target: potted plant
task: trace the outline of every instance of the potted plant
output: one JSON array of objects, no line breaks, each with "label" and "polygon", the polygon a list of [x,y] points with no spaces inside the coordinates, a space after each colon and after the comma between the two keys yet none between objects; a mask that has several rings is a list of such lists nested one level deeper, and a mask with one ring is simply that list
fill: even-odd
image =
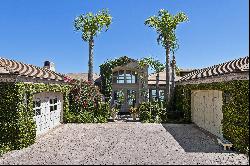
[{"label": "potted plant", "polygon": [[136,107],[132,107],[132,105],[129,110],[130,114],[131,113],[133,120],[136,120],[136,117],[138,110]]},{"label": "potted plant", "polygon": [[115,121],[115,119],[117,115],[117,114],[119,111],[119,109],[115,107],[112,107],[111,110],[111,115],[113,120]]}]

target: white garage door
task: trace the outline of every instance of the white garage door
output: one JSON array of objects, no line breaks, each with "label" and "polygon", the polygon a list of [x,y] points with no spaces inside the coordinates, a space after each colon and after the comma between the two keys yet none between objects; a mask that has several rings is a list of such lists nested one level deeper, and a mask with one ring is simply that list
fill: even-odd
[{"label": "white garage door", "polygon": [[34,107],[33,109],[35,113],[34,119],[36,123],[36,133],[39,134],[44,133],[50,129],[60,124],[61,113],[62,107],[62,94],[58,93],[43,92],[45,93],[40,93],[35,95],[34,98]]},{"label": "white garage door", "polygon": [[202,128],[219,137],[223,136],[222,131],[222,125],[221,123],[223,118],[222,107],[223,102],[222,101],[222,91],[214,90],[200,90],[198,91],[192,91],[191,101],[192,121],[197,125]]}]

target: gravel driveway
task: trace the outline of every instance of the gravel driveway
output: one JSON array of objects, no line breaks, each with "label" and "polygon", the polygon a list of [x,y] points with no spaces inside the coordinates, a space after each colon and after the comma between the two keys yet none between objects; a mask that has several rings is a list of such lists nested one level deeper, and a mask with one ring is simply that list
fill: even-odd
[{"label": "gravel driveway", "polygon": [[144,124],[137,122],[112,122],[105,124],[64,124],[43,136],[37,139],[36,143],[29,147],[24,149],[7,153],[0,158],[0,165],[3,164],[148,164],[204,164],[249,164],[249,160],[245,155],[236,153],[231,151],[223,151],[223,148],[217,145],[211,137],[204,133],[192,124]]}]

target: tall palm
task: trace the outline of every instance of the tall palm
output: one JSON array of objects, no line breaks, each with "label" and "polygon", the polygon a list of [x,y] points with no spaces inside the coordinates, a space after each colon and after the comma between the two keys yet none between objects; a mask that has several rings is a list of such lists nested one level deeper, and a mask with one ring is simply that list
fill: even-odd
[{"label": "tall palm", "polygon": [[144,24],[155,29],[158,35],[157,40],[158,44],[160,44],[165,48],[166,52],[166,89],[165,98],[167,102],[167,104],[170,98],[170,77],[169,73],[170,61],[170,52],[172,48],[174,48],[177,43],[177,39],[175,33],[175,31],[177,27],[177,25],[188,20],[188,17],[182,12],[179,13],[175,15],[171,15],[167,10],[162,9],[158,12],[158,16],[152,16],[147,19],[146,19]]},{"label": "tall palm", "polygon": [[82,14],[76,17],[74,21],[74,26],[76,31],[80,31],[82,34],[82,40],[88,42],[89,44],[89,57],[88,68],[89,66],[88,73],[88,81],[92,83],[94,83],[93,76],[93,69],[94,53],[94,49],[93,51],[94,45],[94,37],[96,37],[105,27],[105,31],[107,31],[112,21],[112,18],[107,9],[102,9],[104,10],[100,11],[96,14],[94,14],[90,12],[84,15],[85,14]]},{"label": "tall palm", "polygon": [[145,64],[149,66],[153,69],[154,73],[156,73],[156,97],[158,102],[160,101],[159,98],[159,73],[163,71],[164,69],[164,64],[163,64],[158,60],[155,59],[151,57],[145,57],[147,58],[142,58],[139,62],[139,66],[140,64],[142,68],[143,68]]}]

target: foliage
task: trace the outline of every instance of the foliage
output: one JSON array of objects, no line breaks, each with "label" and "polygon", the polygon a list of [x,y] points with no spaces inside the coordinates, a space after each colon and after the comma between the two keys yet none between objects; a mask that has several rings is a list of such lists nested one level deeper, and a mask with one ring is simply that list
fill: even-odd
[{"label": "foliage", "polygon": [[[247,152],[249,148],[249,80],[242,81],[244,80],[235,80],[228,82],[222,82],[206,84],[179,85],[176,86],[175,97],[175,109],[180,111],[184,113],[184,122],[191,122],[191,90],[219,90],[223,91],[223,104],[222,109],[223,115],[222,128],[224,137],[233,143],[235,148],[242,152]],[[230,100],[226,99],[227,94],[230,96]]]},{"label": "foliage", "polygon": [[119,103],[117,103],[120,109],[121,105],[125,102],[125,97],[124,90],[122,89],[118,91],[117,94],[118,95],[117,98],[118,99],[117,102]]},{"label": "foliage", "polygon": [[65,122],[72,123],[102,123],[107,122],[107,118],[109,117],[109,110],[110,112],[109,104],[107,103],[102,102],[102,96],[98,88],[94,86],[91,83],[84,81],[73,80],[75,81],[70,84],[72,85],[69,94],[69,102],[70,104],[69,111],[64,113],[65,114],[64,119]]},{"label": "foliage", "polygon": [[175,66],[176,76],[180,76],[180,69],[175,63]]},{"label": "foliage", "polygon": [[93,110],[98,107],[98,102],[102,101],[102,96],[100,92],[99,91],[98,87],[94,86],[90,83],[85,81],[81,81],[75,80],[74,81],[70,90],[69,98],[70,100],[70,111],[79,112],[85,110],[89,111]]},{"label": "foliage", "polygon": [[119,111],[119,109],[115,107],[112,107],[110,111],[110,114],[113,115],[118,113]]},{"label": "foliage", "polygon": [[156,74],[157,72],[156,79],[156,96],[158,101],[159,99],[159,73],[163,71],[165,67],[164,64],[162,64],[159,60],[155,60],[155,59],[151,57],[146,57],[148,58],[143,58],[139,61],[139,65],[141,68],[147,65],[151,67],[154,71]]},{"label": "foliage", "polygon": [[138,112],[138,108],[130,106],[132,107],[129,108],[129,112],[132,114],[137,114]]},{"label": "foliage", "polygon": [[83,41],[85,41],[89,42],[89,55],[88,68],[89,66],[88,73],[88,81],[91,81],[89,82],[94,83],[93,76],[94,48],[94,37],[97,36],[105,27],[105,31],[107,31],[112,21],[112,18],[109,13],[107,9],[101,11],[96,14],[95,15],[90,12],[85,15],[81,15],[75,18],[74,22],[74,26],[76,31],[80,31],[82,33],[82,37]]},{"label": "foliage", "polygon": [[33,108],[33,100],[34,94],[46,91],[59,92],[63,92],[64,102],[64,110],[68,110],[68,95],[67,93],[69,86],[65,85],[51,84],[39,84],[17,83],[0,83],[0,120],[1,118],[0,125],[0,153],[15,149],[21,149],[30,145],[35,142],[36,134],[36,125],[33,119],[34,115]]},{"label": "foliage", "polygon": [[151,57],[148,57],[140,59],[139,64],[140,67],[143,68],[145,68],[143,67],[147,65],[151,67],[152,67],[152,68],[156,74],[157,73],[162,72],[165,68],[164,64],[163,64],[158,60],[155,59]]},{"label": "foliage", "polygon": [[83,40],[88,42],[89,41],[95,36],[96,36],[101,32],[104,27],[106,32],[107,31],[112,21],[112,18],[109,13],[107,9],[102,9],[104,10],[100,11],[96,14],[94,14],[90,12],[85,15],[83,14],[75,18],[74,22],[74,26],[76,30],[81,32],[82,34],[82,38]]},{"label": "foliage", "polygon": [[155,29],[158,35],[157,40],[158,44],[162,44],[162,45],[166,50],[166,89],[165,98],[168,103],[171,95],[170,92],[169,65],[170,67],[170,51],[175,52],[175,50],[177,50],[179,46],[178,47],[177,39],[175,33],[178,24],[179,24],[188,20],[188,17],[182,12],[179,13],[175,15],[171,15],[167,10],[162,9],[158,12],[158,16],[152,16],[145,20],[145,25],[147,25]]},{"label": "foliage", "polygon": [[178,47],[176,38],[175,31],[178,25],[179,24],[188,20],[188,17],[182,12],[181,12],[176,15],[172,15],[166,10],[162,9],[158,12],[158,16],[152,16],[147,19],[146,18],[145,25],[147,25],[155,29],[158,35],[157,42],[163,46],[165,48],[169,47],[172,49],[174,49]]},{"label": "foliage", "polygon": [[167,121],[167,117],[166,112],[162,105],[157,102],[142,102],[138,107],[140,121],[142,121],[144,123],[158,123],[165,122]]}]

